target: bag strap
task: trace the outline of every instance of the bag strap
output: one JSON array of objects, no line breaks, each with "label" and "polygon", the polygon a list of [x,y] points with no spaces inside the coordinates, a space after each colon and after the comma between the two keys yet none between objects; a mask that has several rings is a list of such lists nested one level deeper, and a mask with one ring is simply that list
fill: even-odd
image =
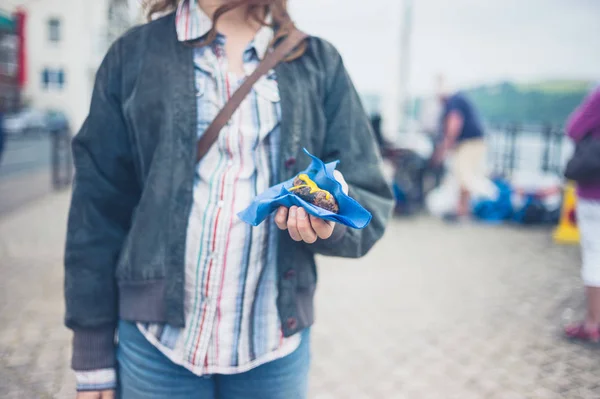
[{"label": "bag strap", "polygon": [[296,47],[308,36],[300,30],[294,29],[289,34],[280,45],[279,45],[262,60],[255,70],[241,85],[234,93],[217,115],[197,142],[197,151],[196,162],[198,162],[206,155],[213,144],[217,141],[220,132],[229,120],[245,98],[250,92],[253,86],[262,76],[266,74],[280,62]]}]

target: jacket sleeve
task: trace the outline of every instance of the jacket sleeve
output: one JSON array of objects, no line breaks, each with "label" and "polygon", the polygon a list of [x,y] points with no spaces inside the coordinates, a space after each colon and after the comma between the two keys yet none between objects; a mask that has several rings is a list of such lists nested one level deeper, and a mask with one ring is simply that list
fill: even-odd
[{"label": "jacket sleeve", "polygon": [[596,129],[600,129],[600,89],[597,89],[577,108],[569,118],[567,125],[567,132],[570,137],[577,142],[583,139],[587,134]]},{"label": "jacket sleeve", "polygon": [[68,224],[65,257],[65,275],[66,325],[74,331],[72,367],[80,371],[110,368],[115,367],[114,335],[118,317],[115,266],[130,225],[131,217],[139,195],[130,142],[121,109],[121,78],[119,48],[118,42],[112,46],[97,72],[89,114],[81,129],[73,140],[72,147],[75,169],[75,175]]},{"label": "jacket sleeve", "polygon": [[383,234],[393,207],[393,193],[383,174],[380,151],[368,117],[339,55],[335,51],[335,61],[331,65],[329,76],[329,84],[324,97],[324,108],[327,126],[323,155],[324,160],[340,159],[338,169],[343,175],[349,186],[349,195],[372,213],[372,220],[366,228],[359,230],[339,225],[335,227],[332,237],[326,240],[320,240],[308,247],[313,251],[323,255],[356,258],[365,255]]}]

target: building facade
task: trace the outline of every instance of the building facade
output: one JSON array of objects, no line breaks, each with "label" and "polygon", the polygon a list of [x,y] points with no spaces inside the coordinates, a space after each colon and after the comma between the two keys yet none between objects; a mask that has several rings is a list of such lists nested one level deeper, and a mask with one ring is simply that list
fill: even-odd
[{"label": "building facade", "polygon": [[18,7],[27,14],[26,35],[26,72],[27,78],[22,90],[22,102],[36,109],[61,111],[66,114],[74,131],[78,130],[87,115],[96,71],[111,42],[136,22],[138,13],[131,6],[138,2],[125,0],[96,0],[92,1],[72,0],[45,0],[29,2],[25,1]]},{"label": "building facade", "polygon": [[13,112],[18,108],[20,101],[19,96],[20,92],[19,88],[18,49],[18,38],[16,30],[16,22],[12,16],[0,11],[0,114]]}]

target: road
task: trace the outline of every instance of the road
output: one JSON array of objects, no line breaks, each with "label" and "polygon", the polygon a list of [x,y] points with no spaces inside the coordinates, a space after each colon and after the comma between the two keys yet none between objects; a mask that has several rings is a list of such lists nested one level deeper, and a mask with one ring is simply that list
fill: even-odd
[{"label": "road", "polygon": [[51,143],[49,134],[17,138],[9,136],[5,147],[5,151],[0,161],[0,215],[4,215],[31,201],[42,197],[51,191],[51,172],[50,168],[51,160]]},{"label": "road", "polygon": [[[423,217],[409,220],[394,220],[384,238],[366,258],[360,260],[320,259],[317,299],[317,321],[312,331],[312,354],[311,399],[349,398],[390,399],[591,399],[600,397],[600,362],[598,349],[571,343],[560,337],[561,325],[581,316],[583,306],[578,267],[578,248],[554,246],[548,230],[476,225],[447,226],[433,219]],[[62,326],[62,264],[68,192],[48,196],[0,218],[0,375],[0,398],[73,398],[73,381],[69,366],[70,333]]]},{"label": "road", "polygon": [[5,146],[5,151],[2,157],[2,161],[0,165],[0,179],[4,179],[48,168],[50,164],[51,150],[51,143],[49,134],[35,136],[19,137],[8,136]]}]

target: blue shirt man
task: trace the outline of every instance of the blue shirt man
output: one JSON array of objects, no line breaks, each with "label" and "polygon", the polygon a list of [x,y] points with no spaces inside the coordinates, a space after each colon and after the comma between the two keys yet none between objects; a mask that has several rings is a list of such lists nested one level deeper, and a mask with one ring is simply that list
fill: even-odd
[{"label": "blue shirt man", "polygon": [[486,148],[482,123],[473,105],[462,93],[458,92],[450,96],[440,95],[443,107],[441,122],[441,130],[443,135],[434,155],[434,164],[442,165],[449,154],[453,154],[453,161],[449,173],[451,177],[455,178],[460,187],[460,197],[455,216],[466,217],[470,212],[470,201],[471,193],[478,191],[485,187],[489,187],[490,183],[485,174],[485,158]]},{"label": "blue shirt man", "polygon": [[483,138],[484,134],[482,124],[479,116],[474,106],[465,95],[459,92],[443,99],[443,103],[444,109],[442,117],[442,127],[445,128],[448,120],[452,115],[462,118],[462,126],[456,138],[456,143],[458,143],[466,140]]}]

